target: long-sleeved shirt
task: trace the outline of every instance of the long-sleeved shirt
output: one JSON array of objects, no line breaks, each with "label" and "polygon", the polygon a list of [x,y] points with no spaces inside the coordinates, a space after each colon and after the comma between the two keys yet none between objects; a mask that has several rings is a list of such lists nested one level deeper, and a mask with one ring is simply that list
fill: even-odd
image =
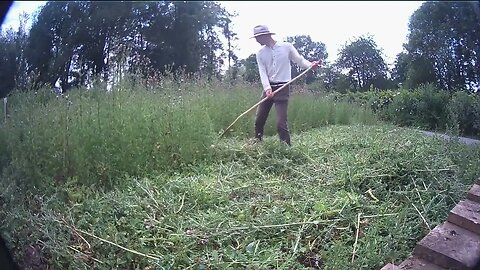
[{"label": "long-sleeved shirt", "polygon": [[273,48],[264,45],[257,53],[256,56],[260,76],[264,91],[271,87],[269,82],[287,82],[291,80],[291,60],[304,69],[308,68],[312,63],[301,56],[292,44],[287,42],[276,42]]}]

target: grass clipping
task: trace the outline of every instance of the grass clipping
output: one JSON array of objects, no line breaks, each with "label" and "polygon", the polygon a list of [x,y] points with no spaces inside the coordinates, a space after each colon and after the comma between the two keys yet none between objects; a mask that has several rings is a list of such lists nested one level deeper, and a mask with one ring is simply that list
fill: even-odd
[{"label": "grass clipping", "polygon": [[[468,160],[478,160],[479,150],[424,137],[417,132],[386,126],[333,126],[292,136],[293,147],[287,147],[279,143],[276,137],[266,138],[263,143],[252,145],[247,141],[229,138],[216,142],[211,148],[214,162],[199,163],[182,172],[171,174],[154,173],[150,176],[140,178],[127,176],[122,179],[126,187],[103,192],[92,187],[72,184],[48,197],[24,194],[9,183],[3,190],[2,196],[5,206],[0,212],[1,230],[11,232],[9,240],[20,247],[32,244],[32,239],[41,239],[45,257],[58,269],[293,269],[378,269],[388,262],[402,261],[409,255],[417,241],[443,220],[455,203],[464,196],[480,168]],[[66,218],[70,220],[68,227],[54,221]],[[76,231],[85,234],[81,238]]]}]

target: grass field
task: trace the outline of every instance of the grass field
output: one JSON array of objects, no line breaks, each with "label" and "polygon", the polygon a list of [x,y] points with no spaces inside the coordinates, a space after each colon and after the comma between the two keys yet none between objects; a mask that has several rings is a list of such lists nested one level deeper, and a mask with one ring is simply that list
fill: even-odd
[{"label": "grass field", "polygon": [[[33,259],[24,257],[25,251],[36,251],[38,263],[51,265],[59,269],[378,269],[388,262],[399,262],[407,257],[418,240],[437,224],[444,220],[449,210],[461,199],[480,172],[480,149],[436,140],[422,135],[418,132],[380,123],[369,110],[342,103],[335,103],[307,94],[292,97],[290,116],[293,147],[288,147],[278,142],[271,117],[267,127],[268,137],[260,144],[250,144],[253,115],[247,115],[227,138],[218,139],[219,132],[256,101],[258,93],[247,90],[245,85],[229,86],[197,82],[147,91],[126,86],[129,90],[106,94],[102,92],[72,92],[67,99],[52,97],[40,91],[37,95],[19,94],[12,98],[15,108],[8,123],[0,131],[2,174],[0,185],[0,230],[13,247],[18,261],[32,263]],[[359,234],[353,255],[357,229]]]}]

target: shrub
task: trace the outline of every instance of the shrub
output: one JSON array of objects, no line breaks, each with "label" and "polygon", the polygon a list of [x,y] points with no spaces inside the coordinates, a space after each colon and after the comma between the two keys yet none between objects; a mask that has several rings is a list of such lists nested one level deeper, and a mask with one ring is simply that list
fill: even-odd
[{"label": "shrub", "polygon": [[395,96],[386,111],[386,118],[396,124],[403,126],[414,126],[425,129],[434,130],[443,130],[446,128],[447,118],[447,108],[449,100],[449,94],[445,91],[436,89],[433,85],[425,85],[411,91],[405,90],[401,90],[399,94]]},{"label": "shrub", "polygon": [[450,103],[448,107],[448,125],[452,132],[468,136],[480,136],[480,97],[475,94],[471,94],[464,92],[460,91],[453,94]]},{"label": "shrub", "polygon": [[412,90],[403,89],[399,90],[393,90],[358,92],[351,92],[344,94],[335,93],[328,95],[335,100],[357,104],[364,107],[368,107],[380,117],[380,119],[402,126],[411,126],[431,130],[445,130],[447,127],[447,118],[449,113],[447,109],[450,101],[450,96],[448,92],[440,90],[429,84]]}]

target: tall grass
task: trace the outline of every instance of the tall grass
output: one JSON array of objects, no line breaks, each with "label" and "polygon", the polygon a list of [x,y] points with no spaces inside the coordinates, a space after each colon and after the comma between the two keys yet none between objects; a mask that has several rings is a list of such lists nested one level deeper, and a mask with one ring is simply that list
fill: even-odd
[{"label": "tall grass", "polygon": [[[184,169],[200,161],[208,162],[212,158],[210,149],[219,139],[219,133],[240,114],[257,102],[260,96],[260,86],[243,83],[231,84],[215,81],[210,82],[199,79],[185,80],[179,83],[165,77],[152,87],[146,87],[127,80],[110,92],[106,92],[99,87],[90,90],[82,89],[70,91],[64,96],[58,97],[46,88],[34,93],[16,93],[10,97],[11,115],[6,124],[0,131],[1,145],[7,145],[0,155],[0,163],[9,163],[14,171],[21,172],[23,181],[27,186],[48,185],[53,186],[67,182],[108,187],[121,185],[120,180],[124,175],[143,176],[160,172],[172,172]],[[295,133],[331,124],[376,123],[372,112],[350,105],[323,100],[312,95],[293,95],[289,109],[291,132]],[[254,111],[237,122],[228,136],[246,138],[253,135]],[[266,135],[276,135],[274,108],[266,125]]]}]

